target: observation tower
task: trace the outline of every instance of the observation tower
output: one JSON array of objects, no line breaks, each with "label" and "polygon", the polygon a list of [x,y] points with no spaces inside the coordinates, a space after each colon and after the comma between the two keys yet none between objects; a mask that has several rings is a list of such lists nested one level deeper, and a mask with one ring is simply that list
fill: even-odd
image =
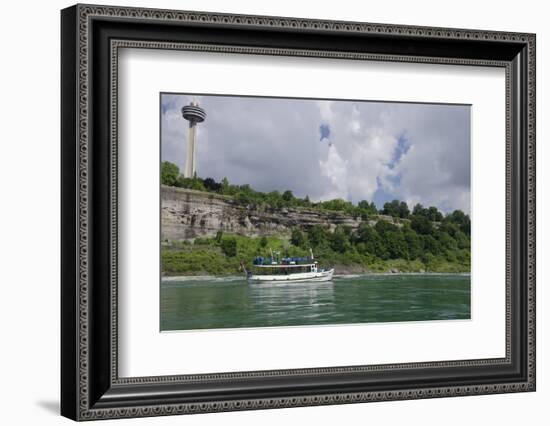
[{"label": "observation tower", "polygon": [[182,114],[183,118],[189,121],[188,139],[187,148],[187,155],[184,173],[184,178],[190,178],[194,177],[196,173],[195,152],[195,146],[197,142],[197,129],[196,127],[197,123],[203,122],[207,116],[205,110],[200,107],[197,102],[191,102],[190,105],[187,105],[182,108]]}]

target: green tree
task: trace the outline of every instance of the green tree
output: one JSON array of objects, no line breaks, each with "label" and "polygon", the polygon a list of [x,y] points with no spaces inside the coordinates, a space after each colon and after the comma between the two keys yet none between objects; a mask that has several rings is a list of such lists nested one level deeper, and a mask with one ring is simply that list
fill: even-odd
[{"label": "green tree", "polygon": [[227,177],[225,177],[221,180],[220,185],[221,185],[219,191],[222,194],[228,194],[229,184]]},{"label": "green tree", "polygon": [[433,254],[429,252],[425,252],[422,257],[422,261],[425,265],[426,269],[426,271],[429,271],[435,268],[435,263],[436,259],[434,255]]},{"label": "green tree", "polygon": [[411,220],[411,227],[416,233],[424,235],[428,235],[433,232],[433,228],[432,224],[430,220],[424,216],[414,215]]},{"label": "green tree", "polygon": [[427,209],[427,215],[426,213],[427,218],[431,221],[439,222],[443,220],[443,216],[441,212],[435,207],[432,206]]},{"label": "green tree", "polygon": [[457,249],[458,248],[456,240],[453,238],[447,233],[440,230],[437,230],[439,231],[435,233],[435,236],[440,243],[443,249],[446,250],[453,251]]},{"label": "green tree", "polygon": [[357,206],[361,211],[361,214],[366,216],[367,217],[370,215],[376,215],[378,212],[374,202],[369,202],[365,200],[360,200]]},{"label": "green tree", "polygon": [[387,215],[394,217],[399,217],[399,201],[397,200],[393,200],[390,202],[386,202],[383,207],[382,212],[382,214]]},{"label": "green tree", "polygon": [[204,186],[207,191],[216,192],[220,191],[222,185],[221,183],[217,183],[213,178],[209,177],[206,177],[203,182]]},{"label": "green tree", "polygon": [[403,231],[403,235],[407,244],[409,256],[409,259],[416,259],[421,257],[423,253],[423,241],[416,232],[408,227]]},{"label": "green tree", "polygon": [[186,178],[180,175],[177,179],[175,183],[175,186],[183,188],[191,189],[200,191],[204,191],[206,190],[203,183],[202,179],[196,177],[192,178]]},{"label": "green tree", "polygon": [[402,232],[396,231],[390,231],[385,233],[384,237],[384,241],[386,249],[390,258],[395,259],[408,259],[409,256],[407,243],[404,237]]},{"label": "green tree", "polygon": [[355,238],[358,243],[362,245],[363,250],[363,254],[370,254],[386,260],[389,256],[386,248],[384,242],[375,228],[370,226],[366,223],[362,223],[357,230]]},{"label": "green tree", "polygon": [[261,248],[265,248],[268,244],[268,240],[266,236],[262,236],[262,238],[260,240],[260,246]]},{"label": "green tree", "polygon": [[435,239],[432,235],[423,235],[422,238],[425,252],[427,252],[431,253],[435,256],[436,256],[443,253],[442,247],[439,241]]},{"label": "green tree", "polygon": [[239,203],[245,205],[252,204],[253,202],[254,201],[252,196],[248,192],[244,191],[245,192],[239,192],[236,196],[237,201],[239,201]]},{"label": "green tree", "polygon": [[324,243],[327,239],[326,231],[324,229],[321,225],[313,225],[313,226],[309,228],[307,232],[308,236],[308,241],[314,246],[318,246]]},{"label": "green tree", "polygon": [[410,211],[408,206],[407,203],[402,201],[401,203],[400,201],[399,210],[400,218],[408,218],[410,215]]},{"label": "green tree", "polygon": [[463,233],[470,236],[470,230],[471,224],[470,217],[460,210],[455,210],[450,214],[446,216],[445,221],[450,222],[456,224]]},{"label": "green tree", "polygon": [[356,242],[363,243],[367,243],[373,239],[374,239],[374,234],[376,233],[377,234],[374,228],[372,227],[367,223],[363,222],[358,227],[354,237],[354,241]]},{"label": "green tree", "polygon": [[454,237],[457,243],[458,248],[461,249],[470,249],[470,238],[465,234],[461,231],[459,230],[455,235]]},{"label": "green tree", "polygon": [[424,212],[424,208],[421,203],[417,203],[413,208],[412,216],[413,215],[422,215],[423,210]]},{"label": "green tree", "polygon": [[457,252],[457,260],[463,264],[468,266],[469,267],[471,260],[471,255],[470,250],[460,250],[458,251]]},{"label": "green tree", "polygon": [[277,191],[272,191],[267,194],[265,198],[266,202],[269,206],[274,208],[278,208],[282,207],[283,203],[283,200],[281,194]]},{"label": "green tree", "polygon": [[192,185],[192,179],[190,178],[186,178],[182,175],[180,175],[176,180],[175,185],[176,187],[185,188],[190,188]]},{"label": "green tree", "polygon": [[438,231],[444,232],[450,235],[451,237],[456,238],[456,236],[460,231],[459,227],[455,224],[446,220],[444,220],[440,225],[438,229],[440,230]]},{"label": "green tree", "polygon": [[288,190],[282,194],[282,198],[287,204],[292,202],[294,198],[292,191]]},{"label": "green tree", "polygon": [[290,240],[292,244],[298,247],[305,248],[306,244],[307,246],[306,238],[304,234],[300,229],[296,228],[294,228],[291,233],[291,238]]},{"label": "green tree", "polygon": [[383,207],[382,214],[389,215],[393,217],[402,218],[407,218],[410,214],[408,206],[405,202],[397,200],[393,200],[390,202],[386,202]]},{"label": "green tree", "polygon": [[426,218],[431,221],[439,222],[443,220],[443,215],[436,207],[432,206],[428,208],[424,208],[421,204],[416,204],[413,209],[412,216],[422,216]]},{"label": "green tree", "polygon": [[226,256],[231,257],[235,257],[237,254],[237,242],[235,238],[226,238],[221,240],[221,247],[222,251]]},{"label": "green tree", "polygon": [[398,232],[399,228],[395,225],[384,220],[380,220],[376,223],[375,228],[379,235],[383,238],[385,238],[385,234],[389,232]]},{"label": "green tree", "polygon": [[348,237],[343,229],[337,228],[331,236],[330,241],[330,245],[333,250],[340,253],[344,253],[351,249],[351,244]]},{"label": "green tree", "polygon": [[382,214],[389,215],[393,217],[402,218],[407,218],[410,214],[408,206],[405,202],[397,200],[393,200],[390,202],[386,202],[383,207]]},{"label": "green tree", "polygon": [[161,164],[161,182],[163,185],[167,185],[171,186],[175,185],[179,175],[179,170],[178,166],[172,163],[164,160]]},{"label": "green tree", "polygon": [[349,213],[355,210],[355,206],[351,202],[341,199],[334,199],[332,200],[324,201],[318,204],[323,209],[336,211],[345,212]]},{"label": "green tree", "polygon": [[197,177],[195,177],[191,179],[191,189],[192,189],[200,191],[205,191],[206,189],[204,186],[203,180]]},{"label": "green tree", "polygon": [[347,236],[345,237],[351,238],[352,236],[352,228],[348,225],[338,225],[336,229],[337,230],[342,232]]}]

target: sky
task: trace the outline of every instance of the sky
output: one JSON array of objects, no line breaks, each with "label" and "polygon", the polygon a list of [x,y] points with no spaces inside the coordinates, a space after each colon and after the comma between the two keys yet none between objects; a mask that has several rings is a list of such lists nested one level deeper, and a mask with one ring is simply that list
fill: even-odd
[{"label": "sky", "polygon": [[206,120],[198,125],[196,150],[197,174],[200,178],[212,177],[218,181],[226,176],[231,184],[249,184],[253,189],[266,192],[291,190],[295,196],[304,197],[308,195],[312,201],[340,198],[356,203],[362,200],[373,201],[380,209],[385,202],[395,199],[406,202],[412,208],[416,203],[436,207],[445,213],[458,209],[470,213],[470,105],[459,105],[279,98],[173,94],[161,94],[161,159],[175,163],[183,173],[186,155],[188,122],[182,118],[181,108],[194,100],[207,112]]}]

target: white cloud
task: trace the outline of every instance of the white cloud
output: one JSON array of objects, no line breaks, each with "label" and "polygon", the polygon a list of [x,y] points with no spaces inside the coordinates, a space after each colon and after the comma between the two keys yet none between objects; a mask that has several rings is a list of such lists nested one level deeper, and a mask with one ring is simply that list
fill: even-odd
[{"label": "white cloud", "polygon": [[321,174],[329,179],[330,185],[324,188],[324,193],[319,197],[323,200],[328,200],[340,198],[343,199],[348,199],[348,183],[347,170],[348,162],[342,159],[335,146],[329,146],[327,158],[319,161]]},{"label": "white cloud", "polygon": [[378,178],[390,173],[388,165],[391,159],[398,140],[386,129],[380,126],[380,113],[360,108],[366,105],[361,103],[339,103],[333,102],[332,115],[329,122],[330,130],[329,141],[337,148],[339,157],[345,160],[346,173],[341,174],[339,183],[340,193],[345,193],[349,199],[355,202],[365,199],[371,200],[378,188]]},{"label": "white cloud", "polygon": [[[239,184],[249,183],[253,188],[264,191],[290,189],[298,196],[308,195],[313,199],[344,198],[356,202],[362,199],[372,200],[381,191],[390,196],[407,201],[411,206],[418,202],[448,211],[458,208],[470,212],[470,184],[469,107],[463,106],[372,102],[326,101],[219,96],[194,97],[183,95],[162,95],[162,158],[183,167],[186,152],[187,124],[181,116],[181,107],[194,99],[207,111],[207,120],[199,125],[197,157],[199,176],[220,179],[226,175],[231,182]],[[320,125],[328,126],[329,135],[321,140]]]},{"label": "white cloud", "polygon": [[333,101],[317,101],[317,106],[318,106],[321,119],[322,123],[326,124],[331,122],[333,118],[332,105]]}]

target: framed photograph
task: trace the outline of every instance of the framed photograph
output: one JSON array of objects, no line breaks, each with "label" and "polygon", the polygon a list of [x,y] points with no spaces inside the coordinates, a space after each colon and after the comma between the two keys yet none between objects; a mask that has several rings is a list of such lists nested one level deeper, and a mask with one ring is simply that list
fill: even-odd
[{"label": "framed photograph", "polygon": [[62,87],[62,306],[61,413],[74,421],[530,391],[535,391],[535,34],[85,5],[77,5],[61,11]]}]

